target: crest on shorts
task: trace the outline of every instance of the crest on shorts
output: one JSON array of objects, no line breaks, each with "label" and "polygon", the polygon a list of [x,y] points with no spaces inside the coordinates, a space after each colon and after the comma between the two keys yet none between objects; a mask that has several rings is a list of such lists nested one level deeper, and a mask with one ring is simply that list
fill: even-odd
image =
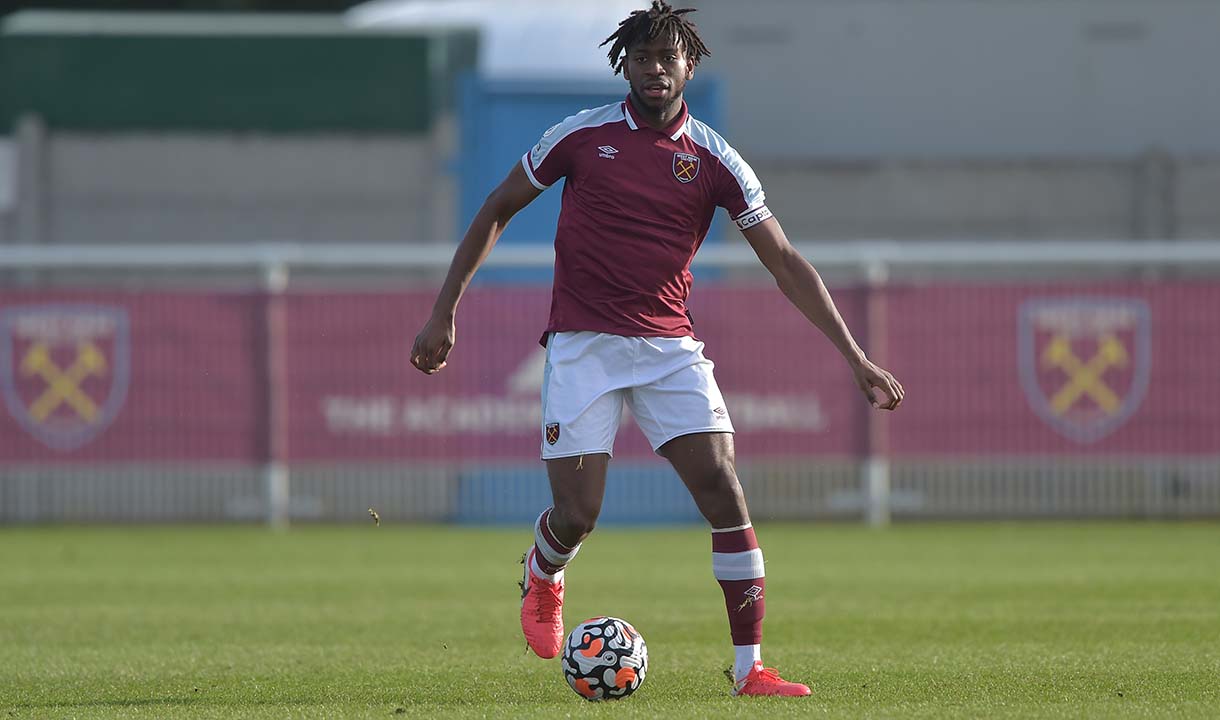
[{"label": "crest on shorts", "polygon": [[6,308],[0,314],[0,384],[7,409],[29,433],[51,449],[70,452],[90,442],[116,418],[125,400],[130,374],[129,320],[126,311],[121,308],[87,304],[50,304]]},{"label": "crest on shorts", "polygon": [[673,158],[672,170],[676,179],[685,184],[693,181],[699,172],[700,164],[700,158],[696,155],[680,152],[675,152]]},{"label": "crest on shorts", "polygon": [[559,423],[549,423],[545,425],[545,436],[546,442],[550,445],[555,445],[560,436],[560,427]]},{"label": "crest on shorts", "polygon": [[1151,355],[1150,310],[1142,299],[1077,297],[1073,298],[1036,298],[1025,301],[1020,308],[1018,326],[1018,364],[1022,387],[1031,406],[1040,417],[1062,435],[1081,443],[1095,442],[1121,426],[1140,406],[1149,383]]}]

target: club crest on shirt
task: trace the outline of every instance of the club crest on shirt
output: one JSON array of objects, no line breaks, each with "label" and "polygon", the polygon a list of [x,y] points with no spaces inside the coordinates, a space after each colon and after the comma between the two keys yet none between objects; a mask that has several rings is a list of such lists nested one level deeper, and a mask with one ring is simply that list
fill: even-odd
[{"label": "club crest on shirt", "polygon": [[545,425],[545,436],[546,442],[550,445],[555,445],[560,436],[560,427],[559,423],[549,423]]},{"label": "club crest on shirt", "polygon": [[673,158],[672,170],[674,175],[677,180],[684,184],[689,183],[695,179],[699,173],[700,163],[700,158],[695,155],[679,152],[675,152]]}]

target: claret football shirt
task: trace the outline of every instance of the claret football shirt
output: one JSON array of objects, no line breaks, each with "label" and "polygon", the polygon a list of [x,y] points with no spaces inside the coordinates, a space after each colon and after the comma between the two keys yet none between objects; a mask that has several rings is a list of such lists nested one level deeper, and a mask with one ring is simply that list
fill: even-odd
[{"label": "claret football shirt", "polygon": [[741,230],[770,218],[760,181],[736,151],[718,133],[688,114],[685,102],[678,117],[662,131],[645,124],[628,100],[580,112],[551,127],[521,162],[532,184],[543,190],[565,177],[555,242],[556,255],[551,309],[547,331],[594,331],[627,336],[676,337],[694,335],[685,304],[691,285],[690,263],[707,234],[716,206],[725,208]]}]

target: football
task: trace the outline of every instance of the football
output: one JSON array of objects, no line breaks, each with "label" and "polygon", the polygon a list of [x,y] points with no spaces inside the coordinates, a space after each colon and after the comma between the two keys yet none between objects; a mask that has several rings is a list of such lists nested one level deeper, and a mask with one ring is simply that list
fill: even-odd
[{"label": "football", "polygon": [[613,700],[629,696],[642,685],[647,671],[648,659],[645,641],[632,625],[621,619],[612,617],[596,617],[583,622],[572,630],[565,641],[561,662],[565,678],[572,689],[589,701]]}]

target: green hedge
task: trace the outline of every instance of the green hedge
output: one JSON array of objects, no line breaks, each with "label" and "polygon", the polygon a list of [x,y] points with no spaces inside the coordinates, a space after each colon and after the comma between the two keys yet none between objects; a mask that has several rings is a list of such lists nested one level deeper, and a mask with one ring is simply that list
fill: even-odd
[{"label": "green hedge", "polygon": [[421,133],[430,128],[439,81],[429,67],[430,43],[445,41],[417,36],[355,33],[215,34],[28,33],[7,32],[0,36],[0,128],[9,129],[21,113],[38,113],[50,128],[90,131],[134,131],[169,130],[292,132],[343,131]]}]

